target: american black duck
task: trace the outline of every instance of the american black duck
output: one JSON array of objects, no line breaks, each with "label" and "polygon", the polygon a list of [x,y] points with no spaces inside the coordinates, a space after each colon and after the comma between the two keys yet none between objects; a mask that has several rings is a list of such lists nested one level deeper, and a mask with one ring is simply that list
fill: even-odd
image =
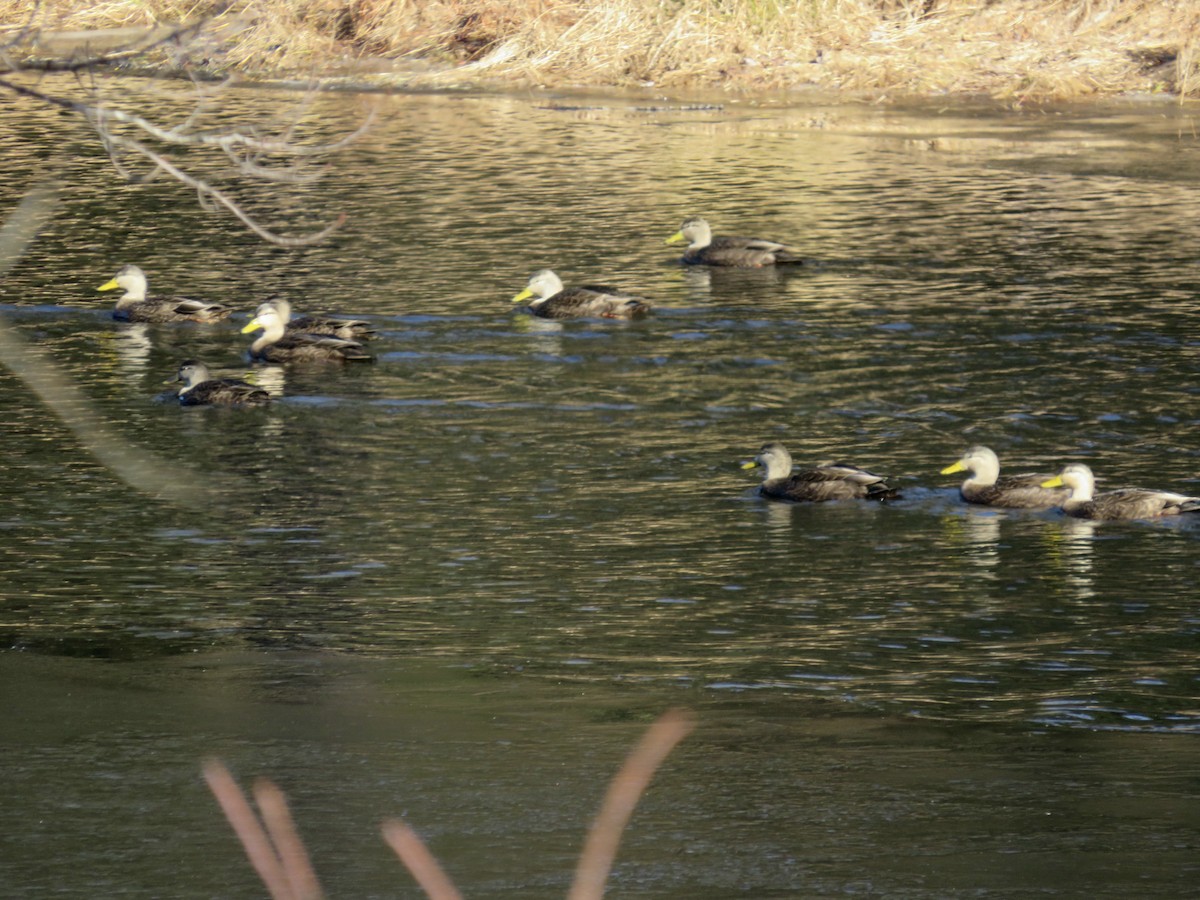
[{"label": "american black duck", "polygon": [[1083,464],[1069,464],[1057,475],[1041,484],[1047,488],[1063,486],[1069,489],[1069,496],[1062,504],[1063,511],[1068,515],[1079,518],[1097,520],[1138,519],[1165,517],[1200,511],[1200,497],[1192,497],[1172,492],[1134,488],[1119,489],[1098,494],[1094,494],[1094,476],[1089,467]]},{"label": "american black duck", "polygon": [[755,459],[743,464],[744,470],[760,466],[766,470],[760,491],[766,498],[803,502],[819,502],[835,500],[856,499],[886,500],[898,498],[899,492],[888,486],[884,477],[847,463],[823,464],[793,472],[792,456],[780,443],[771,442],[763,445]]},{"label": "american black duck", "polygon": [[97,291],[107,291],[122,288],[125,292],[118,300],[113,312],[113,319],[135,322],[164,323],[190,321],[202,323],[212,323],[226,318],[232,309],[222,304],[180,297],[147,297],[148,279],[138,266],[126,265],[120,269],[112,279],[98,287]]},{"label": "american black duck", "polygon": [[211,405],[229,406],[260,405],[271,402],[272,398],[265,390],[236,379],[213,379],[205,363],[195,360],[186,360],[180,364],[176,378],[171,383],[184,382],[184,387],[179,390],[178,397],[180,404],[186,406]]},{"label": "american black duck", "polygon": [[284,319],[275,303],[268,302],[260,305],[256,311],[254,319],[241,329],[242,333],[249,333],[259,329],[264,332],[250,346],[251,358],[275,363],[304,362],[328,362],[373,361],[372,357],[361,343],[334,336],[285,331]]},{"label": "american black duck", "polygon": [[683,222],[680,230],[666,240],[666,244],[689,242],[681,262],[687,264],[745,268],[757,268],[779,264],[803,264],[803,259],[783,243],[768,240],[727,236],[713,236],[709,224],[702,218],[689,218]]},{"label": "american black duck", "polygon": [[1067,488],[1046,488],[1041,485],[1053,476],[1047,473],[1027,473],[999,476],[1000,465],[996,454],[988,447],[977,445],[966,450],[958,461],[942,469],[941,474],[946,475],[967,471],[968,476],[959,489],[963,500],[970,503],[1002,508],[1044,509],[1061,506],[1069,495]]},{"label": "american black duck", "polygon": [[533,298],[528,309],[536,316],[551,319],[561,319],[583,317],[629,319],[646,317],[652,307],[644,298],[624,293],[614,288],[596,285],[565,288],[560,278],[552,270],[544,269],[532,274],[525,289],[513,297],[513,302],[521,302]]}]

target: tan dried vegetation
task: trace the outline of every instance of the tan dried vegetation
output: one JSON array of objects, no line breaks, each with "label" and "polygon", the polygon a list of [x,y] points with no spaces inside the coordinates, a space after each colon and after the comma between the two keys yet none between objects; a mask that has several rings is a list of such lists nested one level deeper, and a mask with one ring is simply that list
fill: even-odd
[{"label": "tan dried vegetation", "polygon": [[[208,18],[213,43],[208,64],[253,75],[355,73],[355,77],[404,84],[511,83],[525,85],[658,85],[666,88],[719,87],[737,90],[772,90],[808,86],[881,95],[977,93],[1013,101],[1069,98],[1137,91],[1195,95],[1200,89],[1200,0],[307,0],[107,0],[45,0],[39,14],[46,29],[72,29],[172,23]],[[21,22],[31,3],[0,0],[4,23]]]}]

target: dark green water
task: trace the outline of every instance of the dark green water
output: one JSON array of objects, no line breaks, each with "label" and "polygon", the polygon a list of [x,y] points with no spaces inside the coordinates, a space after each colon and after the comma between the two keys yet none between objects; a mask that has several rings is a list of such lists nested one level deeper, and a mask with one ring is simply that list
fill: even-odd
[{"label": "dark green water", "polygon": [[[318,129],[335,135],[377,104],[380,120],[316,185],[234,190],[275,226],[301,228],[348,216],[332,242],[299,251],[267,246],[168,181],[119,185],[86,130],[13,102],[0,111],[5,210],[53,163],[66,185],[56,218],[4,282],[4,317],[83,388],[97,413],[128,442],[202,474],[203,501],[193,509],[152,498],[116,478],[13,376],[0,372],[2,710],[0,878],[9,896],[262,896],[262,892],[198,775],[201,758],[218,754],[244,779],[265,773],[285,787],[331,896],[420,896],[377,836],[379,819],[402,814],[423,833],[467,895],[561,896],[604,783],[651,718],[670,705],[694,708],[701,725],[666,765],[627,833],[612,884],[614,897],[1190,896],[1197,882],[1200,522],[1087,524],[1045,514],[966,509],[940,470],[970,444],[989,443],[1013,471],[1087,461],[1105,488],[1136,484],[1200,494],[1197,319],[1200,152],[1191,117],[1165,105],[1010,114],[972,109],[727,104],[722,110],[682,110],[651,99],[537,96],[338,96],[313,107]],[[380,331],[372,367],[257,372],[284,399],[266,411],[179,409],[162,384],[186,356],[244,375],[242,323],[268,294],[285,294],[296,308],[368,315]],[[766,439],[783,441],[800,463],[841,456],[894,476],[906,498],[890,506],[764,504],[740,465]],[[532,323],[507,302],[534,270],[550,265],[569,283],[610,282],[653,299],[658,314],[641,323]],[[800,271],[684,271],[662,241],[689,214],[705,214],[718,230],[790,239],[812,260]],[[96,288],[124,262],[138,262],[156,290],[222,299],[240,310],[231,324],[206,330],[114,324]],[[290,97],[246,91],[228,101],[241,117],[278,113]],[[164,88],[129,83],[132,104]]]}]

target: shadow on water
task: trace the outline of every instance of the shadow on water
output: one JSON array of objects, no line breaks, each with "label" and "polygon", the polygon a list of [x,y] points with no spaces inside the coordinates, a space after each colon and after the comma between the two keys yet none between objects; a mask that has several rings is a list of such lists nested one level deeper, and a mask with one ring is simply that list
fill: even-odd
[{"label": "shadow on water", "polygon": [[[259,890],[197,778],[197,760],[217,752],[241,774],[269,773],[287,790],[331,893],[393,892],[399,875],[375,832],[379,818],[405,813],[469,892],[561,896],[599,787],[646,721],[668,705],[693,707],[702,721],[639,810],[614,874],[615,889],[660,897],[1085,893],[1091,896],[1178,896],[1198,873],[1185,853],[1197,799],[1186,758],[1196,734],[1196,521],[1083,524],[1052,513],[965,508],[942,468],[971,444],[988,443],[1014,471],[1087,461],[1108,488],[1136,483],[1197,494],[1194,234],[1196,169],[1181,110],[1032,117],[963,110],[810,108],[685,112],[634,109],[623,99],[584,115],[541,107],[527,98],[423,95],[388,98],[388,116],[320,186],[287,187],[285,207],[345,211],[348,223],[327,246],[268,248],[159,186],[114,187],[97,150],[80,137],[54,221],[7,277],[3,311],[13,330],[77,386],[96,418],[131,446],[170,463],[175,482],[213,486],[197,506],[157,501],[120,482],[9,373],[0,373],[3,613],[3,679],[12,783],[4,882],[25,894],[177,889],[178,896],[257,896]],[[296,309],[365,315],[379,331],[373,367],[305,369],[248,366],[240,328],[261,298],[284,293]],[[767,439],[784,442],[799,464],[843,457],[893,477],[905,496],[894,504],[766,504],[739,465]],[[573,284],[604,282],[651,298],[658,313],[642,323],[537,323],[511,309],[510,297],[545,265]],[[92,290],[123,262],[138,262],[162,290],[221,299],[239,310],[223,327],[115,324]],[[719,232],[762,234],[795,242],[810,264],[790,272],[686,270],[663,240],[690,214],[704,214]],[[180,409],[162,386],[186,357],[261,384],[279,399],[266,410]],[[62,126],[14,103],[0,151],[13,178],[0,192],[8,210],[34,181],[36,148],[63,142]],[[356,111],[342,96],[325,108],[333,129]],[[236,104],[271,104],[271,95],[247,91]]]}]

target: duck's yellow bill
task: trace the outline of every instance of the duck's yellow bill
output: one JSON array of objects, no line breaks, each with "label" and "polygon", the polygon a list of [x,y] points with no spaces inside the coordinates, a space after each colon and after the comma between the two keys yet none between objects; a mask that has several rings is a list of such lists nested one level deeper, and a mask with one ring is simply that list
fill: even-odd
[{"label": "duck's yellow bill", "polygon": [[527,288],[512,298],[512,302],[517,303],[528,299],[532,297],[534,292]]},{"label": "duck's yellow bill", "polygon": [[758,464],[757,460],[750,460],[741,464],[741,469],[751,469],[755,468]]},{"label": "duck's yellow bill", "polygon": [[682,231],[678,231],[663,242],[666,244],[672,244],[682,242],[686,239]]},{"label": "duck's yellow bill", "polygon": [[117,289],[119,285],[115,277],[107,282],[95,289],[98,291],[107,291]]},{"label": "duck's yellow bill", "polygon": [[1052,478],[1041,483],[1040,486],[1043,488],[1052,488],[1063,487],[1064,483],[1061,475],[1057,475]]},{"label": "duck's yellow bill", "polygon": [[249,333],[264,327],[260,320],[256,318],[248,323],[247,325],[242,328],[240,333],[244,334]]},{"label": "duck's yellow bill", "polygon": [[940,474],[945,475],[953,474],[959,472],[965,471],[966,467],[961,460],[960,460],[944,468],[940,472]]}]

